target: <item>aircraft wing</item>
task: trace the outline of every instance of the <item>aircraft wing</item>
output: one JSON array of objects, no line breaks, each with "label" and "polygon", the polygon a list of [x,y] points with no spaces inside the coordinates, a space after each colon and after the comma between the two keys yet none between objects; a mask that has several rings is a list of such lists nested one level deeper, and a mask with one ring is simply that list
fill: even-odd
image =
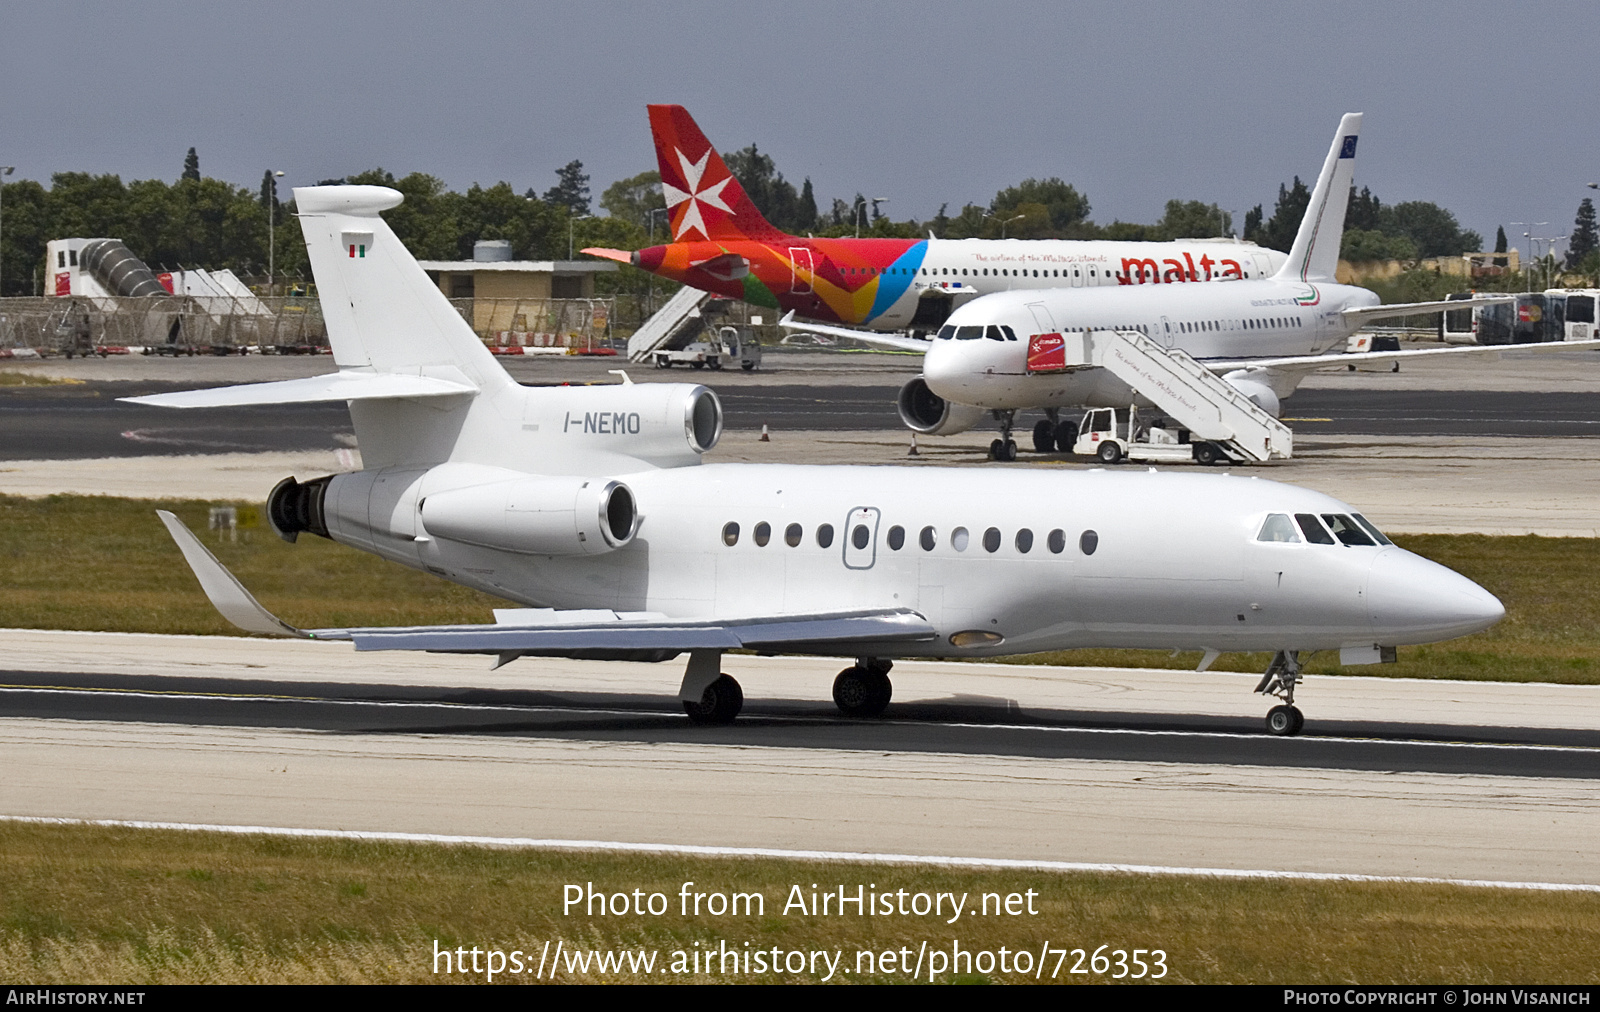
[{"label": "aircraft wing", "polygon": [[665,659],[688,650],[749,648],[767,651],[829,647],[847,649],[853,644],[927,641],[938,635],[924,617],[909,609],[869,609],[829,613],[759,616],[731,619],[672,619],[662,614],[603,610],[497,609],[495,624],[400,627],[297,629],[273,615],[228,571],[190,530],[169,511],[157,511],[214,607],[232,623],[247,632],[312,639],[352,641],[357,650],[411,650],[498,655],[500,664],[525,655],[620,659]]},{"label": "aircraft wing", "polygon": [[1339,353],[1252,359],[1207,359],[1202,363],[1214,373],[1223,374],[1240,370],[1266,370],[1286,374],[1308,374],[1320,369],[1363,364],[1378,364],[1453,355],[1473,356],[1496,361],[1503,353],[1540,353],[1581,350],[1600,350],[1600,340],[1589,340],[1515,345],[1461,346],[1382,352]]},{"label": "aircraft wing", "polygon": [[1448,310],[1468,309],[1478,306],[1515,302],[1515,295],[1485,295],[1467,299],[1384,305],[1344,309],[1340,314],[1348,323],[1358,323],[1365,320],[1430,314]]},{"label": "aircraft wing", "polygon": [[926,353],[931,341],[849,328],[795,321],[794,312],[790,311],[779,322],[779,326],[786,329],[801,332],[848,338],[893,349]]}]

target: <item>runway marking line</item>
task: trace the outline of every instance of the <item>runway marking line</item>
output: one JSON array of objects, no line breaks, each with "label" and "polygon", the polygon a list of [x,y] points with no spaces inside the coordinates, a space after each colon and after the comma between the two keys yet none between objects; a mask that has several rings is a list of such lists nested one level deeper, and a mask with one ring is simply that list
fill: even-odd
[{"label": "runway marking line", "polygon": [[1560,892],[1600,893],[1600,884],[1510,881],[1255,869],[1237,869],[921,855],[597,841],[453,835],[279,827],[176,823],[135,820],[100,820],[0,815],[0,822],[51,825],[165,830],[304,838],[325,838],[380,842],[421,843],[527,849],[579,850],[665,854],[710,857],[751,857],[829,862],[857,862],[955,868],[990,868],[1058,872],[1085,872],[1246,879],[1415,884]]}]

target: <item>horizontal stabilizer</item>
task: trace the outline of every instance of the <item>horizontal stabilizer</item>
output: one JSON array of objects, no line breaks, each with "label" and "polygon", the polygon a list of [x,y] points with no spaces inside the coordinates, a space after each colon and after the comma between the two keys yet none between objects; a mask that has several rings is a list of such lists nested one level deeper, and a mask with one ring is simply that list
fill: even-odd
[{"label": "horizontal stabilizer", "polygon": [[463,378],[459,381],[416,375],[342,371],[331,374],[292,380],[203,389],[119,399],[130,403],[171,408],[226,407],[471,395],[479,392]]},{"label": "horizontal stabilizer", "polygon": [[796,332],[847,338],[893,349],[926,353],[932,341],[909,337],[799,321],[794,320],[794,312],[790,311],[779,322],[779,327]]},{"label": "horizontal stabilizer", "polygon": [[629,251],[606,248],[593,247],[581,249],[582,253],[615,261],[619,263],[632,265],[635,254]]},{"label": "horizontal stabilizer", "polygon": [[358,650],[402,650],[498,654],[503,661],[519,655],[573,656],[669,656],[686,650],[755,648],[764,650],[847,647],[859,643],[914,642],[933,639],[937,633],[922,615],[905,608],[715,620],[675,620],[658,613],[601,610],[505,609],[495,611],[496,624],[299,630],[268,612],[172,512],[157,511],[213,605],[229,622],[250,633],[328,640],[352,640]]},{"label": "horizontal stabilizer", "polygon": [[1346,309],[1340,313],[1346,321],[1353,324],[1370,319],[1423,315],[1446,311],[1469,309],[1473,307],[1514,302],[1516,297],[1512,295],[1491,295],[1474,297],[1469,299],[1381,305]]}]

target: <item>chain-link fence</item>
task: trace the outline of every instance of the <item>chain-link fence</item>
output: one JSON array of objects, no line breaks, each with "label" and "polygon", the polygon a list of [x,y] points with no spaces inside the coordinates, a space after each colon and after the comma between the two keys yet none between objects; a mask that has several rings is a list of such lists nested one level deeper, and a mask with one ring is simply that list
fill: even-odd
[{"label": "chain-link fence", "polygon": [[[76,297],[0,298],[0,349],[29,349],[45,355],[97,354],[127,349],[154,354],[223,354],[235,352],[313,353],[327,346],[326,331],[319,300],[314,297],[263,297],[246,300],[186,297],[100,298]],[[489,298],[449,300],[453,306],[486,344],[503,346],[600,348],[631,333],[642,309],[631,296],[584,299],[537,299]]]}]

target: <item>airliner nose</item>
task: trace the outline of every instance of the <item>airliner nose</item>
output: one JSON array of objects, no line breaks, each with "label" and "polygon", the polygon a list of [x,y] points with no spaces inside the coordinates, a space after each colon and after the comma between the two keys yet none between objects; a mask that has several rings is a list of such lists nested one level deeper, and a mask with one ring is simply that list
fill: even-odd
[{"label": "airliner nose", "polygon": [[948,399],[957,395],[965,385],[962,381],[968,378],[969,369],[963,367],[961,349],[954,340],[932,340],[923,360],[923,376],[931,391]]},{"label": "airliner nose", "polygon": [[1369,576],[1368,604],[1374,629],[1385,644],[1426,643],[1458,637],[1487,629],[1503,618],[1505,611],[1501,601],[1473,582],[1448,568],[1398,548],[1387,548],[1375,558]]}]

